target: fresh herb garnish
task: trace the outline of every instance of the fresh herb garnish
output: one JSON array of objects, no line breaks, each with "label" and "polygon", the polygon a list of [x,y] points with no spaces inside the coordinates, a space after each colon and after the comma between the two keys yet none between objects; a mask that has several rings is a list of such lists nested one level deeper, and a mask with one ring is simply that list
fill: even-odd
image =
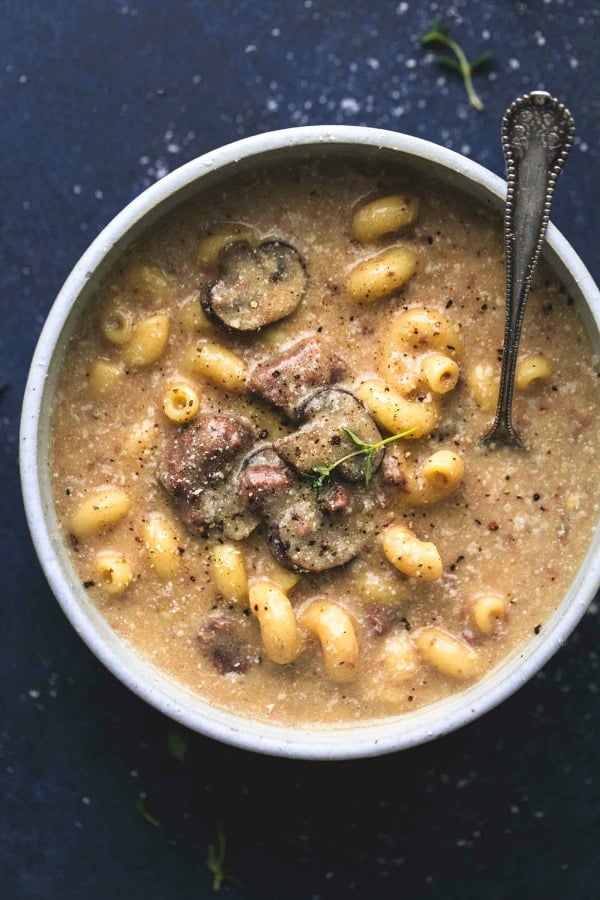
[{"label": "fresh herb garnish", "polygon": [[186,741],[180,733],[174,730],[169,730],[167,737],[167,744],[170,755],[180,763],[184,763],[188,750],[188,745]]},{"label": "fresh herb garnish", "polygon": [[215,843],[211,843],[208,848],[206,865],[212,874],[213,880],[212,886],[214,891],[219,891],[226,881],[242,886],[238,879],[226,872],[224,866],[226,854],[226,840],[224,830],[220,822],[217,826],[216,838]]},{"label": "fresh herb garnish", "polygon": [[374,455],[381,449],[391,443],[407,436],[414,432],[414,427],[393,435],[374,443],[368,443],[364,441],[347,427],[342,426],[342,430],[359,449],[345,455],[330,465],[320,464],[316,465],[308,472],[299,474],[310,481],[311,488],[316,492],[317,498],[319,498],[327,480],[335,469],[343,463],[359,456],[365,456],[365,486],[368,487],[372,479],[374,462]]},{"label": "fresh herb garnish", "polygon": [[159,827],[160,825],[159,821],[153,816],[148,807],[148,799],[146,794],[140,793],[136,799],[134,806],[137,813],[150,824],[155,827]]},{"label": "fresh herb garnish", "polygon": [[459,44],[450,37],[450,29],[436,21],[425,35],[421,39],[421,44],[439,43],[445,46],[453,53],[455,58],[444,55],[435,56],[435,61],[452,69],[460,74],[463,80],[467,95],[472,106],[479,110],[483,110],[483,103],[473,87],[472,77],[474,72],[478,68],[490,58],[490,54],[486,52],[470,62]]}]

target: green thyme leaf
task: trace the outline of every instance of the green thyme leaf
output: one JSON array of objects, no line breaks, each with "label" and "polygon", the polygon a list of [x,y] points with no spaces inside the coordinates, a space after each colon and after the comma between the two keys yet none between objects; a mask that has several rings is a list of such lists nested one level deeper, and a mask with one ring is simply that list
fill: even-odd
[{"label": "green thyme leaf", "polygon": [[137,813],[146,821],[154,827],[159,827],[160,823],[149,810],[147,795],[142,793],[135,799],[134,807]]},{"label": "green thyme leaf", "polygon": [[438,43],[444,46],[452,52],[453,58],[445,55],[433,57],[436,62],[459,72],[462,78],[469,101],[473,107],[479,110],[483,109],[483,103],[474,88],[472,78],[474,71],[491,58],[489,53],[482,54],[470,62],[461,46],[450,36],[450,31],[448,27],[441,26],[439,22],[435,22],[426,34],[422,36],[421,41],[423,45]]},{"label": "green thyme leaf", "polygon": [[226,843],[225,833],[222,825],[218,822],[217,826],[215,842],[210,844],[208,848],[206,863],[209,870],[213,876],[212,887],[214,891],[219,891],[226,881],[242,887],[242,883],[235,877],[225,871]]},{"label": "green thyme leaf", "polygon": [[347,427],[342,426],[341,430],[346,434],[359,449],[343,456],[330,465],[320,464],[315,465],[309,472],[300,472],[301,476],[310,481],[311,488],[315,490],[318,499],[319,499],[324,486],[333,471],[344,462],[361,456],[365,456],[364,483],[367,488],[372,480],[374,463],[374,455],[381,449],[393,442],[406,437],[413,433],[415,429],[411,428],[371,444],[364,441]]},{"label": "green thyme leaf", "polygon": [[170,755],[182,764],[184,762],[188,751],[188,746],[187,742],[181,734],[174,730],[169,730],[167,737],[167,744]]}]

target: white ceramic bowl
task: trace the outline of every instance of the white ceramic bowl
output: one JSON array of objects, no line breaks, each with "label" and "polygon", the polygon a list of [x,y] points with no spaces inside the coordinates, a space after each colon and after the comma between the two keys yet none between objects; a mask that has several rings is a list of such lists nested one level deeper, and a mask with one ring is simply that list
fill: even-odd
[{"label": "white ceramic bowl", "polygon": [[[22,409],[20,455],[23,498],[34,545],[50,586],[76,631],[111,672],[143,699],[168,716],[205,736],[251,751],[297,759],[336,760],[374,756],[404,749],[433,739],[466,724],[496,706],[532,677],[567,639],[593,599],[600,584],[600,526],[578,572],[558,609],[538,636],[481,681],[455,695],[410,714],[376,724],[315,728],[294,728],[271,725],[235,716],[195,697],[135,654],[112,630],[81,587],[60,537],[52,501],[48,461],[49,419],[59,366],[77,315],[117,256],[151,223],[202,188],[273,157],[290,159],[309,150],[317,153],[391,157],[437,177],[499,211],[503,208],[507,184],[500,178],[460,154],[414,137],[366,127],[334,126],[307,126],[267,133],[235,142],[189,162],[143,192],[110,222],[76,264],[50,311],[33,357]],[[600,294],[589,273],[565,238],[550,224],[543,255],[576,302],[596,352],[600,354]]]}]

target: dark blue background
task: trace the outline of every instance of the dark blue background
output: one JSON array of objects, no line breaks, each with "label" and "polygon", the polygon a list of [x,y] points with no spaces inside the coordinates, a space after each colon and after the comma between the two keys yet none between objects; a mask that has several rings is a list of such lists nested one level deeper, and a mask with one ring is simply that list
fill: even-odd
[{"label": "dark blue background", "polygon": [[[0,634],[1,731],[0,736],[0,894],[4,900],[206,898],[214,894],[205,856],[221,822],[227,842],[226,866],[244,885],[226,884],[230,896],[279,900],[346,898],[487,898],[597,898],[600,873],[598,670],[599,619],[595,605],[562,650],[522,692],[471,726],[419,749],[361,762],[307,763],[263,757],[222,746],[176,727],[118,683],[82,644],[50,593],[31,546],[21,505],[17,468],[18,420],[27,370],[42,323],[61,284],[88,243],[119,209],[154,180],[198,154],[252,133],[307,123],[363,124],[404,131],[453,147],[504,176],[499,130],[502,113],[517,94],[545,87],[567,104],[576,118],[577,141],[557,187],[552,218],[598,279],[598,175],[600,130],[598,8],[581,0],[466,2],[322,0],[86,2],[82,0],[4,0],[0,5],[2,287],[0,297],[0,428],[2,607]],[[493,63],[475,79],[486,108],[478,113],[467,105],[460,80],[436,64],[418,40],[438,16],[448,22],[471,56],[490,50]],[[183,737],[187,751],[181,762],[168,747],[171,730]]]}]

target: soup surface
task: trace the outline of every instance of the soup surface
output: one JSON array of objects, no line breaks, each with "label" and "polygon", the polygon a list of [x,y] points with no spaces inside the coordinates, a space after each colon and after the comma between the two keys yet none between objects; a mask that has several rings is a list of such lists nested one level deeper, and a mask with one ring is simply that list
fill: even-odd
[{"label": "soup surface", "polygon": [[65,356],[52,415],[52,477],[57,517],[80,580],[115,631],[146,659],[208,702],[246,716],[278,723],[341,723],[401,715],[464,688],[538,635],[564,594],[589,544],[598,513],[600,445],[597,365],[570,297],[541,262],[529,300],[520,353],[514,417],[526,451],[483,446],[495,409],[504,327],[504,249],[500,216],[408,169],[336,161],[272,167],[212,187],[159,222],[120,258],[82,318]]}]

